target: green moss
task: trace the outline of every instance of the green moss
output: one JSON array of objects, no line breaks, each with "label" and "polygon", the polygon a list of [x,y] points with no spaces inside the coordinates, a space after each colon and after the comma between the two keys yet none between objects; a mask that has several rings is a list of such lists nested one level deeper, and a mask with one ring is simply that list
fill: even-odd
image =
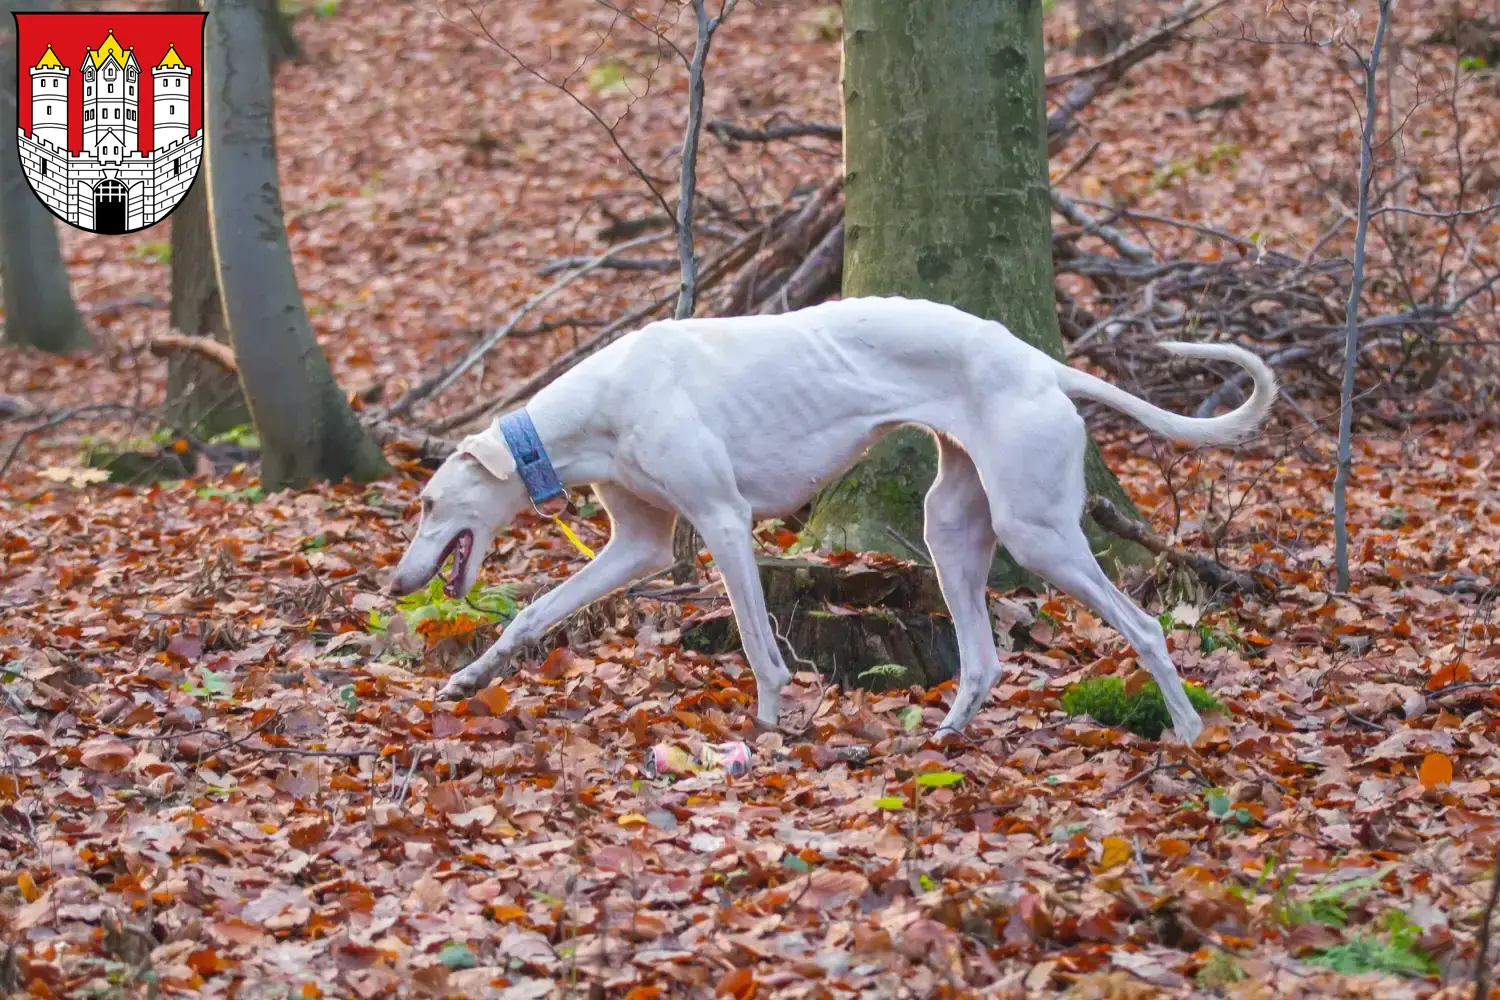
[{"label": "green moss", "polygon": [[[1070,715],[1086,715],[1102,725],[1127,729],[1145,738],[1157,739],[1172,723],[1163,695],[1154,681],[1150,681],[1135,695],[1127,697],[1123,678],[1114,675],[1088,679],[1068,688],[1062,699],[1062,709]],[[1212,695],[1197,685],[1189,683],[1184,686],[1191,704],[1201,713],[1224,710],[1224,705]]]}]

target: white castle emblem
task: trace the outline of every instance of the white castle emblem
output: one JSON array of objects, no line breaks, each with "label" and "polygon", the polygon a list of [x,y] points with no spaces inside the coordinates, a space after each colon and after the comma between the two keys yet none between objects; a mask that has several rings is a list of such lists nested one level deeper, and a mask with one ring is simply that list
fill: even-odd
[{"label": "white castle emblem", "polygon": [[19,130],[20,159],[31,188],[55,214],[76,227],[99,233],[127,233],[155,224],[177,206],[195,179],[203,153],[203,131],[190,134],[191,68],[183,62],[173,46],[151,71],[152,151],[141,153],[138,126],[142,79],[134,51],[121,46],[111,30],[99,48],[86,51],[80,70],[83,93],[82,152],[69,150],[70,69],[60,61],[49,45],[37,65],[31,68],[31,131]]}]

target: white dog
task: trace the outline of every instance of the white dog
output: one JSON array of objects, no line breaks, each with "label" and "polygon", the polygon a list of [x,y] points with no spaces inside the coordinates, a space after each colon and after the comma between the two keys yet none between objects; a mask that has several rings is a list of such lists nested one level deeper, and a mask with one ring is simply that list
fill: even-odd
[{"label": "white dog", "polygon": [[[1086,603],[1128,638],[1164,694],[1178,737],[1191,743],[1203,728],[1170,661],[1160,625],[1114,586],[1099,567],[1082,532],[1086,430],[1070,396],[1106,403],[1172,440],[1197,445],[1235,443],[1254,433],[1278,394],[1273,373],[1254,353],[1229,345],[1160,344],[1180,356],[1234,362],[1255,382],[1251,397],[1233,412],[1207,419],[1175,415],[1057,361],[1013,336],[1004,326],[931,301],[856,297],[782,315],[655,322],[594,354],[537,394],[524,410],[542,444],[540,466],[563,484],[591,484],[612,517],[612,539],[593,562],[524,609],[485,654],[451,677],[438,697],[464,697],[492,682],[517,648],[607,593],[671,565],[674,520],[679,513],[696,526],[723,578],[757,684],[759,721],[775,726],[788,673],[767,615],[750,535],[754,520],[794,512],[890,429],[911,422],[936,433],[941,469],[925,500],[925,537],[956,632],[961,666],[957,693],[938,733],[964,728],[1001,672],[984,590],[997,539],[1020,564]],[[450,594],[467,594],[497,529],[532,504],[531,476],[538,458],[518,451],[497,425],[465,440],[423,488],[421,524],[397,568],[389,590],[398,596],[420,588],[454,555]]]}]

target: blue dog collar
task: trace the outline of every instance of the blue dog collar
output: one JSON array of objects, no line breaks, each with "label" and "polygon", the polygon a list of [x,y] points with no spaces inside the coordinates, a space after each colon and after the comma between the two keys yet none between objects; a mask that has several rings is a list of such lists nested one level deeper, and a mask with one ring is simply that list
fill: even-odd
[{"label": "blue dog collar", "polygon": [[517,470],[527,489],[532,502],[539,512],[544,504],[562,497],[566,505],[566,493],[549,458],[532,420],[525,409],[521,408],[501,417],[498,421],[500,431],[515,462]]}]

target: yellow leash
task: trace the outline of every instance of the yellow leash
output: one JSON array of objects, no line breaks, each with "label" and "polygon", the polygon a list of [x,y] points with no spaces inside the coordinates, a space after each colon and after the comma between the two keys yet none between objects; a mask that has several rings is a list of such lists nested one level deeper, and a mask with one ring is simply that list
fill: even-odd
[{"label": "yellow leash", "polygon": [[595,559],[595,554],[561,518],[560,515],[553,515],[552,519],[570,543],[590,560]]}]

